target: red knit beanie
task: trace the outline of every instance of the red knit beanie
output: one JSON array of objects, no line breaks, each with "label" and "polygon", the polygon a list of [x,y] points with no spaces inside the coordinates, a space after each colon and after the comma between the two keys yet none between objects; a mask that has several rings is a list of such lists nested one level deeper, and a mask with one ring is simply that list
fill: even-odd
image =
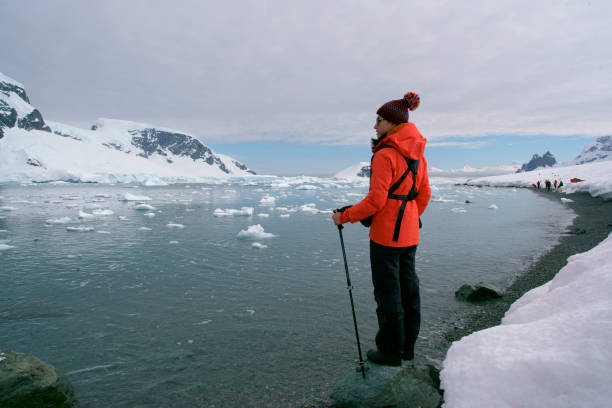
[{"label": "red knit beanie", "polygon": [[420,105],[420,99],[419,95],[413,92],[407,92],[402,99],[389,101],[383,105],[378,109],[377,114],[383,118],[395,124],[407,123],[409,118],[409,112],[414,110]]}]

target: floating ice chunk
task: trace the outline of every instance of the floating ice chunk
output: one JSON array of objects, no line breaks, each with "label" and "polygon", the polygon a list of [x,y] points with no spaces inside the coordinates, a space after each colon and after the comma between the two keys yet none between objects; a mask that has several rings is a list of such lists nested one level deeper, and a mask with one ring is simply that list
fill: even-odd
[{"label": "floating ice chunk", "polygon": [[156,214],[152,212],[148,212],[142,215],[152,218],[150,217],[155,217]]},{"label": "floating ice chunk", "polygon": [[451,211],[455,213],[467,213],[467,210],[465,208],[461,207],[456,207],[458,208],[452,208]]},{"label": "floating ice chunk", "polygon": [[68,231],[75,232],[87,232],[94,231],[94,228],[92,227],[78,226],[74,226],[76,227],[66,227],[67,232]]},{"label": "floating ice chunk", "polygon": [[68,217],[61,217],[59,218],[55,218],[46,220],[46,223],[49,224],[65,224],[70,222],[72,218]]},{"label": "floating ice chunk", "polygon": [[260,243],[258,242],[254,242],[253,244],[252,242],[252,247],[260,249],[264,249],[269,247],[268,246]]},{"label": "floating ice chunk", "polygon": [[260,199],[260,205],[273,206],[274,206],[276,199],[274,196],[266,195]]},{"label": "floating ice chunk", "polygon": [[237,234],[238,238],[251,239],[264,239],[276,237],[276,235],[269,233],[264,232],[264,228],[259,224],[255,224],[257,225],[252,225],[247,228],[247,230],[242,230]]},{"label": "floating ice chunk", "polygon": [[560,202],[567,203],[571,203],[575,201],[567,198],[562,197],[560,200],[562,201]]},{"label": "floating ice chunk", "polygon": [[168,223],[167,226],[169,228],[175,228],[180,229],[184,228],[184,226],[183,224],[173,223]]},{"label": "floating ice chunk", "polygon": [[269,217],[269,214],[267,213],[261,213],[257,214],[258,217],[262,217],[265,218]]},{"label": "floating ice chunk", "polygon": [[147,227],[140,227],[138,230],[144,231],[148,231],[153,230],[151,228]]},{"label": "floating ice chunk", "polygon": [[256,310],[250,309],[246,309],[245,311],[251,315],[251,316],[254,315],[255,311]]},{"label": "floating ice chunk", "polygon": [[7,212],[17,210],[17,208],[9,206],[3,206],[1,207],[0,208],[0,212]]},{"label": "floating ice chunk", "polygon": [[495,204],[493,204],[489,206],[488,209],[497,210],[498,208],[499,207]]},{"label": "floating ice chunk", "polygon": [[313,185],[305,184],[304,185],[298,186],[295,188],[298,190],[316,190],[321,189],[318,187]]},{"label": "floating ice chunk", "polygon": [[126,216],[119,216],[119,218],[118,216],[119,220],[124,221],[128,220],[128,217]]},{"label": "floating ice chunk", "polygon": [[2,251],[14,248],[15,247],[10,245],[4,244],[0,244],[0,251]]},{"label": "floating ice chunk", "polygon": [[149,201],[153,200],[149,197],[147,196],[140,196],[129,193],[123,195],[123,201]]},{"label": "floating ice chunk", "polygon": [[290,216],[290,214],[282,214],[281,213],[280,218],[289,218]]},{"label": "floating ice chunk", "polygon": [[1,231],[0,229],[0,233],[5,233],[8,231],[4,229],[2,229]]},{"label": "floating ice chunk", "polygon": [[457,201],[453,199],[449,199],[442,197],[444,196],[439,196],[441,197],[436,197],[431,200],[434,202],[455,202]]},{"label": "floating ice chunk", "polygon": [[108,209],[104,209],[100,210],[94,210],[93,213],[94,215],[99,216],[104,216],[113,215],[114,213],[112,210]]},{"label": "floating ice chunk", "polygon": [[179,242],[180,241],[176,241],[172,240],[174,241],[169,241],[169,244],[178,244]]},{"label": "floating ice chunk", "polygon": [[78,218],[83,219],[89,219],[94,218],[94,215],[90,213],[86,213],[85,211],[81,210],[79,210],[78,214]]},{"label": "floating ice chunk", "polygon": [[211,320],[204,320],[204,321],[197,323],[193,323],[193,325],[205,325],[213,321]]},{"label": "floating ice chunk", "polygon": [[99,230],[95,232],[98,232],[96,233],[103,234],[111,234],[111,232],[102,230]]},{"label": "floating ice chunk", "polygon": [[156,208],[152,206],[147,204],[141,203],[136,205],[133,208],[137,210],[150,211],[156,210],[154,209]]},{"label": "floating ice chunk", "polygon": [[213,215],[217,217],[228,216],[252,216],[254,211],[254,207],[243,207],[239,210],[235,209],[222,209],[218,208],[214,210]]},{"label": "floating ice chunk", "polygon": [[322,211],[316,208],[316,204],[314,203],[311,203],[300,206],[300,210],[303,212],[314,214],[323,213],[323,212],[327,213],[327,212],[331,213],[331,211]]}]

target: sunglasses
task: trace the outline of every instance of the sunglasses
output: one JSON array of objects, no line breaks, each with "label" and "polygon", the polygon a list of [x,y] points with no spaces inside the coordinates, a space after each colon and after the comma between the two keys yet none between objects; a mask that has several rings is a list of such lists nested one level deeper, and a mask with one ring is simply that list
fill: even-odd
[{"label": "sunglasses", "polygon": [[379,116],[376,119],[376,125],[379,125],[384,119]]}]

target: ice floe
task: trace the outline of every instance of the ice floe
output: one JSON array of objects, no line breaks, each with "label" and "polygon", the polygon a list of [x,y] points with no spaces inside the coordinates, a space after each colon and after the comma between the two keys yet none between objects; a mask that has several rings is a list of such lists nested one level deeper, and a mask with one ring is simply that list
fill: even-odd
[{"label": "ice floe", "polygon": [[260,249],[264,249],[269,247],[268,246],[260,243],[258,242],[254,242],[253,244],[252,242],[252,247]]},{"label": "ice floe", "polygon": [[238,238],[249,239],[264,239],[276,237],[274,234],[265,232],[263,227],[259,224],[249,226],[246,230],[241,230],[237,235]]},{"label": "ice floe", "polygon": [[113,215],[114,213],[112,210],[108,209],[101,209],[99,210],[93,210],[93,215],[100,216],[106,216]]},{"label": "ice floe", "polygon": [[184,228],[184,226],[183,224],[173,223],[168,223],[167,226],[169,228],[175,228],[180,229]]},{"label": "ice floe", "polygon": [[75,232],[87,232],[94,231],[94,228],[92,227],[78,226],[73,226],[69,227],[66,227],[67,232],[68,231]]},{"label": "ice floe", "polygon": [[153,200],[151,198],[147,196],[142,196],[136,195],[129,193],[127,193],[123,195],[123,201],[149,201]]},{"label": "ice floe", "polygon": [[61,217],[57,218],[47,219],[45,222],[48,224],[65,224],[70,222],[72,218],[68,217]]},{"label": "ice floe", "polygon": [[254,207],[242,207],[240,210],[236,209],[222,209],[218,208],[214,210],[213,215],[217,217],[228,216],[252,216],[254,211]]},{"label": "ice floe", "polygon": [[268,195],[264,195],[266,196],[262,197],[259,203],[263,206],[273,206],[275,205],[276,197]]},{"label": "ice floe", "polygon": [[156,208],[148,204],[142,203],[141,203],[134,205],[133,209],[137,210],[148,211],[152,211]]}]

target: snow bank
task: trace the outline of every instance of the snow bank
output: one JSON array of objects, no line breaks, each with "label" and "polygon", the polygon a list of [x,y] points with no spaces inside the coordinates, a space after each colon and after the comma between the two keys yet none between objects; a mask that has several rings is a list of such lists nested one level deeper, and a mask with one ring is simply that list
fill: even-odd
[{"label": "snow bank", "polygon": [[474,333],[453,344],[447,354],[441,374],[442,387],[445,392],[445,408],[478,407],[599,407],[608,406],[612,398],[612,389],[609,385],[612,380],[612,292],[612,233],[608,238],[590,251],[570,257],[566,266],[549,282],[528,292],[513,304],[499,326]]},{"label": "snow bank", "polygon": [[[510,187],[530,187],[539,180],[543,184],[546,179],[552,180],[562,180],[564,183],[563,191],[567,193],[584,192],[588,192],[594,197],[612,198],[612,161],[601,161],[592,163],[559,167],[540,168],[530,172],[517,173],[505,175],[472,179],[467,181],[467,185]],[[576,183],[569,182],[573,178],[584,180]]]}]

